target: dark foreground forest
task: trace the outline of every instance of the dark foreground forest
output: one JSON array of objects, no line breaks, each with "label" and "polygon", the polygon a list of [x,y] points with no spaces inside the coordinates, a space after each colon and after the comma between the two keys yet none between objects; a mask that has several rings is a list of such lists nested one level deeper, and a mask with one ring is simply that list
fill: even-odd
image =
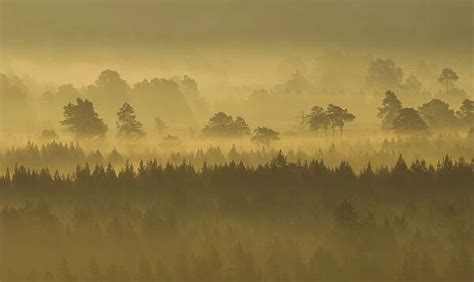
[{"label": "dark foreground forest", "polygon": [[187,164],[162,166],[155,161],[143,162],[137,167],[127,164],[117,171],[111,166],[78,166],[75,172],[69,175],[51,172],[46,169],[34,170],[18,165],[0,176],[0,196],[2,208],[0,218],[0,281],[346,281],[472,281],[474,265],[474,182],[473,161],[446,157],[433,166],[421,160],[407,164],[402,157],[390,167],[372,167],[369,162],[364,170],[356,173],[346,161],[332,168],[320,160],[290,163],[280,151],[268,164],[253,167],[234,162],[217,165],[207,165],[197,168]]}]

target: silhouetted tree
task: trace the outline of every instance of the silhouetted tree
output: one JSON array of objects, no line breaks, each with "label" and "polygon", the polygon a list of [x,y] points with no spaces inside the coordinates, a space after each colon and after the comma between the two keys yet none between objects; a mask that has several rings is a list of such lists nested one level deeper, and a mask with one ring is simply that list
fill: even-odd
[{"label": "silhouetted tree", "polygon": [[185,74],[181,81],[181,88],[184,95],[187,96],[194,97],[199,95],[198,85],[196,81],[190,77],[186,75]]},{"label": "silhouetted tree", "polygon": [[448,68],[443,68],[440,75],[438,79],[439,82],[445,84],[446,88],[446,93],[450,92],[449,91],[449,88],[453,83],[459,79],[458,75],[452,69]]},{"label": "silhouetted tree", "polygon": [[163,138],[163,142],[159,145],[165,148],[175,148],[181,146],[182,142],[180,138],[176,136],[172,135],[168,135],[164,137]]},{"label": "silhouetted tree", "polygon": [[58,138],[58,136],[54,129],[44,129],[41,133],[39,137],[39,139],[49,141],[49,140],[53,140]]},{"label": "silhouetted tree", "polygon": [[403,73],[400,67],[397,67],[392,59],[376,59],[369,64],[367,82],[370,86],[374,87],[378,90],[383,89],[396,89],[400,88],[403,76]]},{"label": "silhouetted tree", "polygon": [[382,102],[382,107],[378,109],[379,113],[378,111],[377,117],[378,117],[383,120],[382,121],[382,129],[384,130],[388,130],[392,129],[393,120],[396,118],[399,112],[402,107],[402,105],[400,101],[397,97],[394,92],[393,92],[389,90],[385,92],[385,96]]},{"label": "silhouetted tree", "polygon": [[157,116],[155,119],[155,127],[158,132],[158,135],[160,135],[162,134],[164,130],[168,128],[167,124],[159,117]]},{"label": "silhouetted tree", "polygon": [[126,81],[121,78],[120,74],[116,71],[107,69],[101,72],[95,82],[95,85],[89,87],[88,91],[92,92],[90,98],[96,99],[96,98],[102,102],[111,102],[115,105],[123,103],[127,98],[128,92],[130,91],[130,87]]},{"label": "silhouetted tree", "polygon": [[0,73],[0,130],[3,132],[7,130],[17,130],[18,126],[29,121],[31,112],[29,108],[28,101],[29,94],[27,87],[23,81],[16,76],[13,76]]},{"label": "silhouetted tree", "polygon": [[466,126],[470,127],[474,126],[474,101],[473,101],[469,99],[465,99],[460,107],[459,111],[456,112],[457,115]]},{"label": "silhouetted tree", "polygon": [[100,136],[104,136],[108,129],[107,127],[94,109],[93,103],[86,99],[83,100],[79,98],[76,100],[76,104],[68,103],[64,108],[64,120],[59,123],[66,126],[67,126],[69,131],[71,131],[76,137],[85,138],[95,137]]},{"label": "silhouetted tree", "polygon": [[117,137],[122,138],[140,138],[146,136],[142,128],[142,124],[136,120],[135,112],[132,106],[131,107],[128,103],[124,103],[117,113],[118,119],[116,123],[117,133]]},{"label": "silhouetted tree", "polygon": [[425,122],[420,116],[416,110],[412,108],[402,108],[397,115],[393,121],[392,128],[395,132],[400,133],[409,133],[422,132],[427,131],[428,127]]},{"label": "silhouetted tree", "polygon": [[234,120],[231,116],[226,114],[222,112],[218,112],[212,117],[210,119],[208,123],[203,130],[204,135],[210,136],[223,137],[238,137],[250,134],[250,129],[245,121],[242,117],[238,117]]},{"label": "silhouetted tree", "polygon": [[71,84],[64,84],[58,87],[55,99],[58,102],[62,104],[67,103],[74,101],[78,98],[80,98],[80,94],[78,90]]},{"label": "silhouetted tree", "polygon": [[323,108],[318,106],[314,106],[311,110],[311,112],[308,116],[309,121],[308,122],[311,129],[316,131],[322,129],[324,130],[326,138],[327,140],[327,132],[331,124],[330,118]]},{"label": "silhouetted tree", "polygon": [[239,135],[248,135],[252,132],[251,131],[248,125],[244,119],[242,117],[238,116],[237,116],[235,120],[236,133],[237,131]]},{"label": "silhouetted tree", "polygon": [[433,99],[429,102],[424,104],[418,108],[419,113],[424,120],[428,125],[429,127],[434,128],[451,128],[456,125],[457,120],[455,115],[454,110],[449,109],[449,105],[445,102],[441,100],[437,99]]},{"label": "silhouetted tree", "polygon": [[330,104],[329,103],[326,113],[329,119],[331,127],[333,130],[333,136],[334,134],[335,128],[339,128],[341,137],[342,137],[343,132],[343,128],[346,122],[350,122],[354,120],[355,116],[346,109],[344,109],[336,105]]},{"label": "silhouetted tree", "polygon": [[405,82],[403,85],[403,89],[407,91],[416,95],[421,93],[422,88],[422,84],[419,80],[414,74],[410,74],[405,80]]},{"label": "silhouetted tree", "polygon": [[268,146],[272,141],[276,141],[280,139],[279,135],[280,134],[272,129],[265,127],[259,127],[254,130],[254,135],[251,139],[252,142],[263,144],[263,145]]},{"label": "silhouetted tree", "polygon": [[297,72],[291,74],[291,78],[284,84],[284,90],[288,93],[292,93],[299,94],[311,91],[312,90],[312,86],[310,82],[298,71],[295,71]]}]

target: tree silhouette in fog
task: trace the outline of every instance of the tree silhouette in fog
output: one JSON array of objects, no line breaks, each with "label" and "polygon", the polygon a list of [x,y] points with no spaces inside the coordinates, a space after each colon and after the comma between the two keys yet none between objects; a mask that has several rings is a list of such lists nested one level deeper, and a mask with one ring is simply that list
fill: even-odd
[{"label": "tree silhouette in fog", "polygon": [[311,112],[308,116],[309,121],[308,122],[311,129],[317,131],[321,129],[323,129],[325,133],[326,139],[327,137],[327,132],[331,124],[330,118],[326,112],[322,107],[318,106],[314,106],[311,110]]},{"label": "tree silhouette in fog", "polygon": [[210,118],[208,123],[202,131],[204,135],[208,136],[219,137],[239,137],[250,134],[250,129],[247,123],[242,117],[238,117],[234,120],[232,116],[228,115],[223,112],[217,112],[214,116]]},{"label": "tree silhouette in fog", "polygon": [[31,115],[31,111],[28,104],[29,95],[27,86],[21,79],[16,76],[0,73],[0,131],[15,130],[20,125],[25,125],[30,121]]},{"label": "tree silhouette in fog", "polygon": [[81,138],[88,138],[100,136],[104,136],[108,129],[108,128],[95,110],[93,105],[90,101],[86,99],[82,99],[78,98],[76,101],[76,104],[68,103],[64,108],[64,119],[59,123],[67,127],[69,131],[73,133],[76,137]]},{"label": "tree silhouette in fog", "polygon": [[145,133],[142,128],[142,124],[136,120],[136,116],[133,107],[128,104],[129,103],[124,103],[122,107],[118,110],[117,115],[118,119],[116,123],[117,133],[117,138],[140,138],[145,136]]},{"label": "tree silhouette in fog", "polygon": [[462,103],[459,110],[456,113],[456,114],[464,125],[470,127],[474,126],[474,101],[473,101],[469,99],[465,99]]},{"label": "tree silhouette in fog", "polygon": [[41,133],[39,137],[40,140],[49,141],[53,140],[58,138],[58,136],[55,130],[53,129],[44,129]]},{"label": "tree silhouette in fog", "polygon": [[57,101],[62,104],[71,102],[80,97],[80,94],[78,90],[71,84],[64,84],[60,86],[59,86],[57,90],[56,97]]},{"label": "tree silhouette in fog", "polygon": [[417,95],[421,93],[423,86],[418,77],[413,74],[410,74],[405,80],[404,85],[403,83],[402,88],[406,91],[411,94]]},{"label": "tree silhouette in fog", "polygon": [[257,143],[262,144],[266,146],[270,145],[271,141],[276,141],[280,139],[279,135],[280,134],[272,129],[265,127],[257,127],[254,131],[254,136],[252,136],[251,141]]},{"label": "tree silhouette in fog", "polygon": [[438,81],[446,86],[446,93],[449,93],[450,87],[453,83],[459,79],[458,74],[457,76],[456,72],[449,68],[443,68],[440,75],[439,76]]},{"label": "tree silhouette in fog", "polygon": [[367,82],[369,86],[373,87],[378,90],[383,89],[391,89],[391,90],[400,88],[403,76],[403,73],[400,67],[397,67],[392,59],[380,59],[378,58],[370,63],[368,69]]},{"label": "tree silhouette in fog", "polygon": [[382,102],[382,107],[378,108],[378,112],[377,116],[382,120],[382,130],[392,130],[393,121],[397,116],[399,112],[402,107],[402,105],[400,101],[397,97],[394,92],[389,90],[385,92],[385,96]]},{"label": "tree silhouette in fog", "polygon": [[199,91],[197,82],[193,79],[187,75],[184,75],[181,81],[180,87],[184,95],[190,97],[195,97],[199,95]]},{"label": "tree silhouette in fog", "polygon": [[100,95],[104,95],[103,99],[104,98],[108,100],[111,99],[118,102],[123,102],[127,95],[130,88],[128,84],[125,80],[121,78],[120,74],[116,71],[112,70],[103,70],[99,75],[96,81],[94,86],[91,86],[93,90],[98,91]]},{"label": "tree silhouette in fog", "polygon": [[354,120],[355,116],[346,109],[344,109],[338,106],[333,104],[329,104],[325,114],[329,117],[330,125],[333,131],[333,135],[334,135],[335,129],[338,128],[340,129],[340,136],[342,137],[344,127],[346,122],[350,122]]},{"label": "tree silhouette in fog", "polygon": [[168,128],[167,124],[158,116],[157,116],[154,121],[155,121],[155,127],[159,135],[161,136],[165,129],[166,130]]},{"label": "tree silhouette in fog", "polygon": [[454,110],[449,109],[449,104],[441,100],[437,99],[432,99],[431,101],[422,105],[418,109],[420,115],[430,128],[438,129],[441,128],[453,128],[453,126],[456,126],[457,120],[455,115]]},{"label": "tree silhouette in fog", "polygon": [[424,120],[420,116],[416,110],[412,108],[402,108],[397,115],[393,121],[392,128],[396,133],[414,133],[427,131],[428,127]]}]

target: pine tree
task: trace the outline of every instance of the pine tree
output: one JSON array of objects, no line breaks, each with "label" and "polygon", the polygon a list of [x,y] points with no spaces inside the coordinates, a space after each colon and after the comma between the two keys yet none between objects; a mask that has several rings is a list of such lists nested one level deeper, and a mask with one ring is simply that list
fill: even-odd
[{"label": "pine tree", "polygon": [[88,138],[100,136],[104,136],[108,129],[107,127],[94,109],[93,103],[86,99],[84,100],[79,98],[76,100],[77,104],[68,103],[64,108],[64,120],[59,123],[66,126],[67,126],[69,131],[71,131],[76,137],[83,138]]},{"label": "pine tree", "polygon": [[159,117],[156,117],[155,120],[155,127],[158,132],[158,135],[162,135],[163,131],[168,128],[167,124]]},{"label": "pine tree", "polygon": [[135,112],[132,106],[131,107],[128,103],[124,103],[117,113],[118,120],[116,124],[117,132],[117,138],[141,138],[146,135],[142,129],[142,124],[136,120]]},{"label": "pine tree", "polygon": [[393,120],[397,117],[398,114],[402,107],[402,105],[400,101],[397,97],[394,92],[390,91],[385,92],[385,97],[382,102],[382,107],[378,109],[379,113],[378,111],[377,117],[378,117],[383,120],[382,121],[382,129],[384,130],[388,130],[392,129]]}]

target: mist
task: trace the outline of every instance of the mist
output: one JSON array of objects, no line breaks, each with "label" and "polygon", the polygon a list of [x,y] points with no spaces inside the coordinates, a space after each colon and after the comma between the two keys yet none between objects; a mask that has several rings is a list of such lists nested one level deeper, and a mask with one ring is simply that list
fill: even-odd
[{"label": "mist", "polygon": [[474,277],[474,113],[473,2],[462,0],[304,0],[300,1],[108,0],[0,0],[0,281],[246,281],[471,281]]}]

